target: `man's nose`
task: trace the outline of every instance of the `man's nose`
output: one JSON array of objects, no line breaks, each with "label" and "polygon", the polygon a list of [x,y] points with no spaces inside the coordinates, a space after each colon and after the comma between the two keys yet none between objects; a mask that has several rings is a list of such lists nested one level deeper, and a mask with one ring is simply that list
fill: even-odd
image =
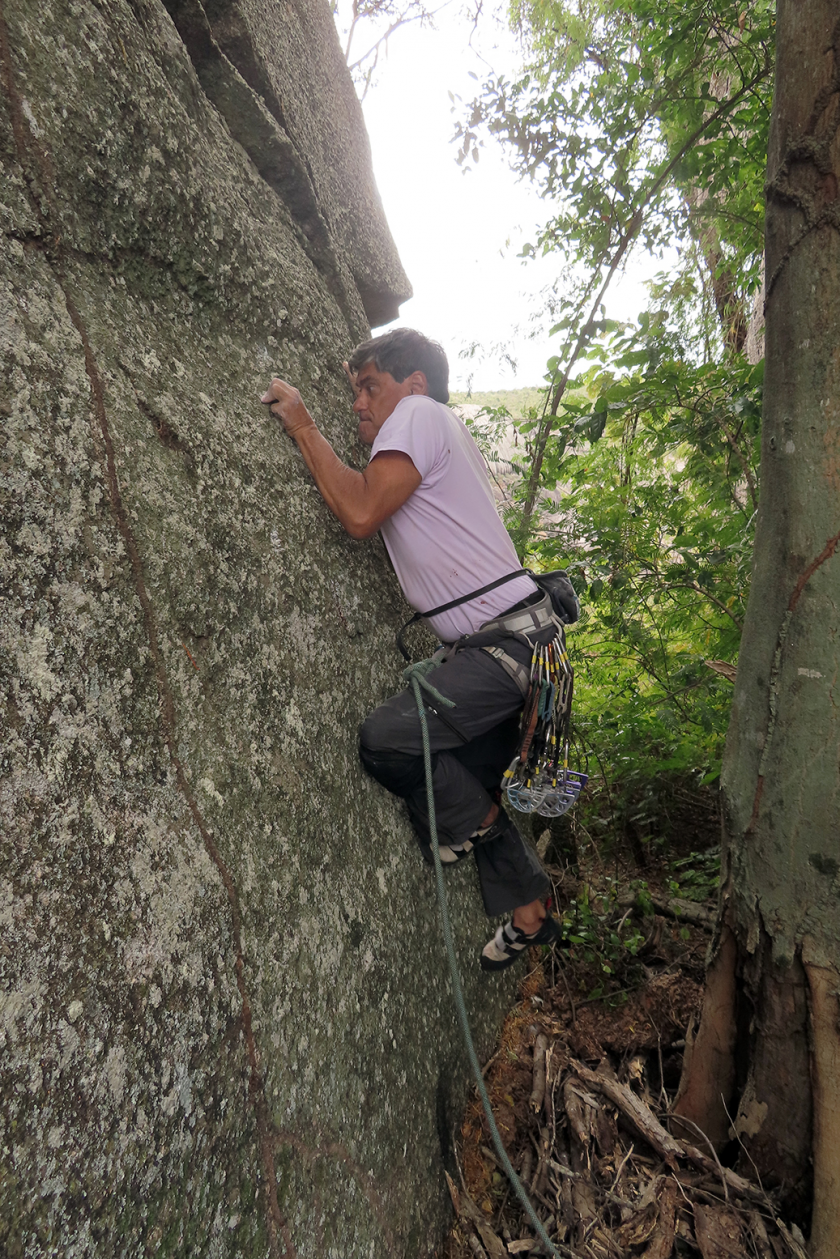
[{"label": "man's nose", "polygon": [[355,400],[352,408],[355,413],[359,414],[364,408],[364,404],[362,400],[361,395],[358,395]]}]

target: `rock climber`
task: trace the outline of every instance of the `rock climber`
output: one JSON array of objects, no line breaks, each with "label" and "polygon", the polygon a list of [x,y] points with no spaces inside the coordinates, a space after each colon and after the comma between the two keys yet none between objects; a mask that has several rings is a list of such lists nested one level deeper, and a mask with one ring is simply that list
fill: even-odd
[{"label": "rock climber", "polygon": [[[521,571],[515,549],[498,514],[484,461],[465,424],[447,407],[449,366],[443,348],[414,329],[396,329],[358,345],[345,366],[354,388],[359,437],[372,451],[363,473],[344,465],[318,428],[296,388],[275,377],[262,398],[297,445],[325,502],[352,538],[365,539],[380,531],[405,597],[417,611],[438,608]],[[484,948],[479,961],[484,970],[504,970],[531,946],[559,939],[559,927],[544,905],[551,885],[537,858],[501,807],[498,784],[516,749],[519,717],[528,688],[533,643],[548,643],[556,632],[549,602],[528,575],[519,575],[446,611],[423,618],[446,649],[430,681],[456,707],[428,714],[440,859],[450,865],[474,853],[487,916],[510,915]],[[385,787],[404,799],[426,861],[431,855],[420,725],[413,695],[404,690],[375,709],[361,727],[360,752],[364,767]]]}]

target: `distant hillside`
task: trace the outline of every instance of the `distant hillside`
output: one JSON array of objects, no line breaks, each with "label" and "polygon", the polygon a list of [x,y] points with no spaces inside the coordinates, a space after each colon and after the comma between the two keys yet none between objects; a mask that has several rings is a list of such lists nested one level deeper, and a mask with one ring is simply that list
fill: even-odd
[{"label": "distant hillside", "polygon": [[522,388],[513,390],[479,391],[469,394],[461,392],[450,394],[450,405],[465,404],[473,406],[498,407],[504,405],[513,417],[522,418],[529,407],[541,411],[544,399],[544,391],[538,388]]}]

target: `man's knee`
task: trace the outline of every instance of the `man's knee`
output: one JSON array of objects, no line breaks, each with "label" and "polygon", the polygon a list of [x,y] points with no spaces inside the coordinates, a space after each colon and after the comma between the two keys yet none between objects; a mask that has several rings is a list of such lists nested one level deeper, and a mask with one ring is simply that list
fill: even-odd
[{"label": "man's knee", "polygon": [[425,775],[423,755],[397,752],[383,745],[384,741],[377,720],[377,712],[373,712],[364,722],[360,731],[360,758],[367,772],[389,791],[403,798],[408,796],[423,784]]}]

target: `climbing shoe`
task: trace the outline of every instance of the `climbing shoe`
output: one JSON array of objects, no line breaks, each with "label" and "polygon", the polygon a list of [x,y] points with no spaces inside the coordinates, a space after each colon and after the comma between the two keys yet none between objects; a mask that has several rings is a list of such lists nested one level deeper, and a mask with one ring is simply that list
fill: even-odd
[{"label": "climbing shoe", "polygon": [[489,826],[477,829],[470,837],[471,842],[475,845],[491,842],[507,832],[512,823],[504,810],[500,809],[495,819]]},{"label": "climbing shoe", "polygon": [[445,845],[439,845],[439,855],[442,864],[452,864],[464,859],[473,851],[474,845],[472,841],[467,840],[464,844],[455,846]]},{"label": "climbing shoe", "polygon": [[512,919],[498,928],[493,938],[483,949],[480,959],[481,969],[488,971],[496,971],[504,969],[517,960],[529,947],[552,943],[562,938],[558,922],[551,915],[547,915],[537,931],[529,935],[513,925]]},{"label": "climbing shoe", "polygon": [[473,850],[478,845],[492,841],[505,833],[510,825],[510,820],[501,808],[498,815],[490,825],[482,829],[477,829],[462,845],[439,845],[439,856],[442,864],[453,864],[466,858]]}]

